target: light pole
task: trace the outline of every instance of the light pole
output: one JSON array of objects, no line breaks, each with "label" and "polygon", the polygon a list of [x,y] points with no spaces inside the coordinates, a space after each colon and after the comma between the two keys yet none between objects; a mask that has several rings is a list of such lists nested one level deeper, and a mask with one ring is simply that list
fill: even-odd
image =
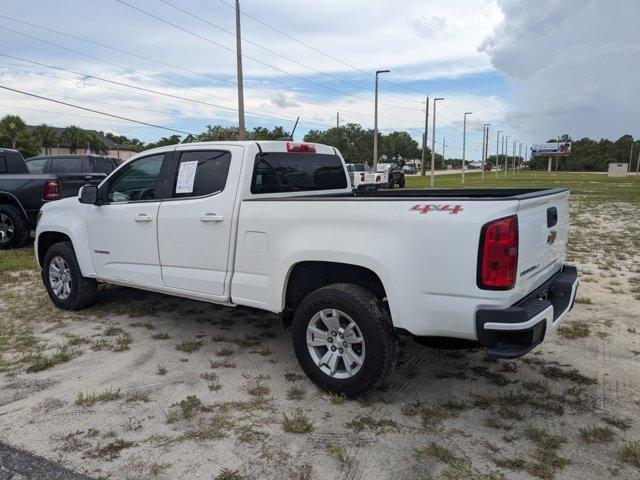
[{"label": "light pole", "polygon": [[498,175],[499,157],[500,133],[504,132],[499,130],[497,133],[496,142],[496,158],[495,162],[496,174],[496,178]]},{"label": "light pole", "polygon": [[241,140],[245,140],[246,136],[244,103],[243,82],[242,54],[241,47],[241,35],[240,12],[240,5],[239,0],[236,0],[236,42],[237,64],[237,77],[238,99],[239,130],[238,139]]},{"label": "light pole", "polygon": [[516,144],[519,142],[516,140],[513,141],[512,150],[512,172],[515,173],[515,162],[516,148]]},{"label": "light pole", "polygon": [[440,97],[438,98],[434,98],[433,105],[433,113],[432,134],[432,138],[431,161],[431,172],[430,185],[433,189],[435,180],[435,136],[436,114],[436,102],[439,101],[444,100],[444,98]]},{"label": "light pole", "polygon": [[377,169],[378,157],[378,75],[382,73],[387,73],[391,70],[378,70],[375,74],[375,90],[374,113],[374,132],[373,161],[373,167],[374,173]]},{"label": "light pole", "polygon": [[[442,146],[442,156],[443,170],[446,170],[445,159],[445,152],[446,138],[443,137]],[[640,155],[639,158],[640,160]]]},{"label": "light pole", "polygon": [[511,136],[507,135],[505,139],[505,145],[503,145],[504,149],[503,148],[504,164],[504,174],[505,178],[507,176],[508,164],[508,141]]},{"label": "light pole", "polygon": [[482,166],[481,179],[484,183],[484,176],[485,164],[487,160],[488,143],[489,133],[489,128],[490,124],[484,124],[483,129],[483,139],[482,162]]},{"label": "light pole", "polygon": [[429,97],[427,94],[425,105],[426,105],[425,116],[425,125],[424,129],[422,146],[421,165],[421,176],[425,177],[426,169],[426,150],[428,142],[427,136],[428,134],[428,128],[429,106]]},{"label": "light pole", "polygon": [[467,115],[469,115],[473,113],[471,112],[465,112],[464,115],[463,137],[462,168],[462,182],[464,185],[465,181],[465,169],[466,149],[466,123]]}]

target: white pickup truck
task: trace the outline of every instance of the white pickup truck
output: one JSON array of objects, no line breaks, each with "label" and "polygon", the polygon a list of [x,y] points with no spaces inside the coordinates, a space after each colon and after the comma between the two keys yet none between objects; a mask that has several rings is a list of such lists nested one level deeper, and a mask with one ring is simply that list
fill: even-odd
[{"label": "white pickup truck", "polygon": [[100,281],[231,306],[243,305],[281,314],[284,327],[293,326],[293,346],[303,371],[321,388],[350,395],[365,393],[389,377],[397,360],[397,335],[412,335],[418,342],[442,347],[454,341],[486,349],[489,355],[505,358],[520,357],[540,343],[571,309],[578,284],[576,268],[564,264],[569,225],[568,190],[402,190],[379,192],[352,192],[343,158],[335,148],[319,144],[263,141],[183,144],[141,152],[109,175],[99,186],[83,186],[79,196],[43,205],[37,225],[35,251],[49,295],[56,307],[75,310],[92,304]]}]

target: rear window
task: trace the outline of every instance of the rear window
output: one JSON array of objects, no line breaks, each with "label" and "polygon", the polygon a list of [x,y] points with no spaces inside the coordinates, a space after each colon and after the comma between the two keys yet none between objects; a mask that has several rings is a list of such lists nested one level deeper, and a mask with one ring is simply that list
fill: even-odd
[{"label": "rear window", "polygon": [[59,174],[76,173],[82,173],[82,157],[63,157],[61,158],[51,158],[51,173]]},{"label": "rear window", "polygon": [[251,187],[251,192],[256,194],[303,191],[315,191],[320,190],[343,189],[347,187],[347,181],[341,160],[338,156],[325,154],[289,153],[264,153],[256,155]]},{"label": "rear window", "polygon": [[370,167],[368,165],[364,164],[354,164],[353,167],[353,171],[359,172],[370,171],[371,171]]}]

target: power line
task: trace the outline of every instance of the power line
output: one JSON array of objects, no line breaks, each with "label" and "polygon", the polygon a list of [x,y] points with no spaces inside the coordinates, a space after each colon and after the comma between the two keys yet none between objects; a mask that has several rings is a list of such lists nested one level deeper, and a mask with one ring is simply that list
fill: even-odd
[{"label": "power line", "polygon": [[[130,4],[123,0],[116,0],[116,1],[141,13],[180,30],[188,34],[196,37],[204,41],[235,54],[235,50],[211,39],[174,23],[159,16]],[[243,55],[243,57],[262,65],[273,69],[302,81],[351,97],[362,100],[368,101],[370,100],[315,81],[301,76],[247,55]],[[420,110],[413,107],[407,107],[390,104],[383,104],[390,107],[411,110]]]},{"label": "power line", "polygon": [[162,126],[141,121],[113,114],[92,109],[53,99],[24,91],[1,85],[0,88],[6,90],[40,99],[59,104],[106,116],[142,125],[188,135],[196,133]]},{"label": "power line", "polygon": [[[92,78],[108,83],[117,85],[171,98],[209,106],[230,111],[237,112],[237,109],[195,99],[172,94],[139,86],[117,81],[94,75],[90,75],[35,61],[0,53],[0,57],[4,57],[37,65],[42,67],[49,68],[80,76],[84,80]],[[287,121],[294,121],[294,119],[263,114],[247,111],[247,114],[254,116]],[[328,125],[315,124],[311,122],[300,122],[312,125],[321,126],[326,128]]]}]

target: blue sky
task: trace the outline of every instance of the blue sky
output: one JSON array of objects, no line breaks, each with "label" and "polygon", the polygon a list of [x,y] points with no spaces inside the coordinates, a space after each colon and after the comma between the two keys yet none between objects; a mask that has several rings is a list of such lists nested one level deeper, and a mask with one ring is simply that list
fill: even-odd
[{"label": "blue sky", "polygon": [[[466,158],[479,159],[483,123],[491,123],[490,152],[495,150],[496,128],[529,145],[565,132],[573,135],[616,138],[627,132],[638,136],[639,102],[634,79],[639,78],[640,46],[632,20],[640,17],[640,4],[633,0],[621,0],[612,4],[595,0],[546,0],[532,3],[525,0],[432,1],[328,0],[313,2],[243,0],[243,34],[246,110],[262,116],[248,115],[247,127],[282,125],[290,128],[298,115],[301,119],[297,139],[310,129],[334,126],[337,111],[343,121],[373,126],[373,70],[391,69],[380,85],[380,127],[383,131],[402,129],[419,139],[424,125],[424,95],[446,97],[438,106],[436,148],[441,151],[443,137],[452,156],[461,156],[463,112],[470,111]],[[0,84],[175,129],[198,132],[208,124],[232,125],[237,121],[235,71],[234,12],[228,0],[104,0],[100,2],[27,0],[3,3],[1,14],[36,26],[0,18],[0,54],[17,58],[0,57]],[[46,122],[56,126],[72,124],[129,135],[150,141],[172,133],[135,125],[0,90],[0,113],[18,113],[30,123]],[[147,89],[143,91],[108,82],[103,79]],[[56,70],[28,62],[37,62],[66,70]],[[174,96],[159,96],[148,89]],[[610,75],[624,70],[629,75]]]}]

